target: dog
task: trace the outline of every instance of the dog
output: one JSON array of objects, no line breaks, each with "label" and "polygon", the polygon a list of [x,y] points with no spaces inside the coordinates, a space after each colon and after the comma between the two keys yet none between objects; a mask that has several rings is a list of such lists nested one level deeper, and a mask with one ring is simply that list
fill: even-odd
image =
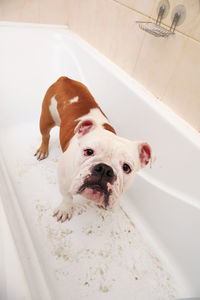
[{"label": "dog", "polygon": [[111,210],[117,202],[123,191],[129,187],[134,177],[135,173],[152,161],[152,150],[150,145],[146,142],[136,142],[117,136],[116,132],[99,106],[96,102],[86,86],[79,82],[66,77],[60,77],[54,84],[50,86],[45,95],[42,106],[42,110],[40,118],[40,130],[42,137],[42,141],[41,145],[35,154],[38,160],[45,159],[48,155],[49,142],[51,129],[55,126],[60,126],[60,144],[63,152],[58,165],[58,178],[60,190],[63,198],[62,202],[54,212],[57,220],[63,222],[71,219],[73,212],[73,196],[79,194],[93,201],[99,206],[105,209]]}]

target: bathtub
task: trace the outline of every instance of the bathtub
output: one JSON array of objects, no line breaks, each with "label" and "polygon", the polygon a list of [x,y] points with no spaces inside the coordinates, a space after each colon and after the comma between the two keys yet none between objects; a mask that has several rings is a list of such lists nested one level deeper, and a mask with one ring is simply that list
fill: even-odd
[{"label": "bathtub", "polygon": [[[0,53],[0,178],[1,238],[0,244],[4,246],[0,256],[1,274],[1,290],[2,300],[11,299],[11,295],[15,294],[15,299],[71,299],[138,299],[177,299],[190,297],[200,297],[200,186],[199,181],[200,159],[200,137],[198,133],[155,98],[134,80],[72,32],[64,26],[49,26],[0,22]],[[74,200],[75,212],[71,221],[60,224],[52,216],[52,212],[61,200],[58,188],[56,172],[58,160],[61,153],[58,138],[58,128],[53,129],[50,147],[50,155],[46,160],[38,162],[33,155],[40,143],[40,136],[38,123],[43,97],[47,89],[58,77],[65,75],[86,84],[115,128],[118,134],[133,140],[145,140],[151,144],[157,158],[151,169],[148,167],[138,173],[132,186],[122,197],[119,204],[112,213],[100,209],[88,201],[78,197]],[[16,276],[11,275],[11,268]]]}]

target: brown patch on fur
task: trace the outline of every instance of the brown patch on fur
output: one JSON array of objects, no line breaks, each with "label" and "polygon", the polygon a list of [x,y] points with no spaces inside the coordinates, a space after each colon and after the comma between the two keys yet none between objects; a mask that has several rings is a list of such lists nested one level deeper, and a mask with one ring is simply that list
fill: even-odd
[{"label": "brown patch on fur", "polygon": [[101,126],[103,126],[105,130],[111,131],[112,133],[116,134],[116,132],[114,128],[109,124],[107,123],[105,123]]},{"label": "brown patch on fur", "polygon": [[[40,121],[40,130],[43,137],[48,136],[51,129],[56,125],[52,118],[49,108],[53,96],[57,101],[57,108],[61,120],[60,129],[60,142],[63,152],[66,151],[70,141],[74,134],[74,130],[78,123],[77,119],[84,115],[88,114],[92,108],[98,108],[102,113],[106,117],[90,93],[86,86],[81,83],[77,81],[72,80],[66,77],[60,77],[54,84],[49,87],[44,98],[42,106],[42,111]],[[106,128],[104,128],[113,132],[114,129],[108,124],[105,124]],[[78,96],[78,102],[70,103],[71,98],[72,99]],[[48,142],[47,144],[45,148],[48,148]]]}]

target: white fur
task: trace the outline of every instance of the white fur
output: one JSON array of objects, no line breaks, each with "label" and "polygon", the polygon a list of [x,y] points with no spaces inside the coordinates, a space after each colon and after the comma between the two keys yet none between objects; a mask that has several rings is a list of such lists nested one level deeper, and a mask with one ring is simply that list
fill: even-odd
[{"label": "white fur", "polygon": [[[62,155],[59,163],[58,176],[61,194],[63,195],[63,201],[57,211],[61,220],[65,219],[69,215],[71,218],[72,208],[72,196],[76,194],[87,176],[90,175],[92,167],[99,163],[104,163],[111,166],[116,176],[116,179],[114,183],[111,187],[112,193],[109,199],[109,208],[113,207],[122,193],[131,183],[135,174],[141,167],[139,156],[139,147],[142,142],[133,142],[115,135],[102,127],[102,123],[108,123],[108,121],[100,111],[100,110],[96,108],[91,110],[88,114],[78,119],[81,123],[86,120],[91,120],[94,125],[88,133],[80,137],[78,130],[77,132],[75,128],[76,133],[71,140],[68,148]],[[88,148],[94,149],[95,155],[91,157],[83,156],[83,150]],[[133,171],[129,174],[124,173],[122,167],[124,163],[128,163]]]},{"label": "white fur", "polygon": [[57,109],[57,102],[55,98],[56,97],[52,97],[50,106],[49,107],[50,112],[52,117],[54,121],[57,126],[60,126],[61,122],[61,121],[58,110]]},{"label": "white fur", "polygon": [[70,104],[77,103],[79,101],[79,97],[77,96],[75,97],[70,100],[69,101]]}]

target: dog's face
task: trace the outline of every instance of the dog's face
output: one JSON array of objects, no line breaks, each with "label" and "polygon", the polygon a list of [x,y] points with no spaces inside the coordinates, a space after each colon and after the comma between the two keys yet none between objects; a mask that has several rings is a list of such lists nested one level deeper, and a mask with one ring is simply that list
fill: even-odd
[{"label": "dog's face", "polygon": [[133,142],[117,136],[110,132],[96,125],[94,120],[87,120],[80,123],[76,129],[76,133],[78,149],[74,164],[75,171],[71,188],[72,194],[80,194],[107,209],[111,209],[117,201],[122,192],[131,184],[135,174],[139,169],[144,167],[152,158],[151,148],[147,143],[139,142]]}]

